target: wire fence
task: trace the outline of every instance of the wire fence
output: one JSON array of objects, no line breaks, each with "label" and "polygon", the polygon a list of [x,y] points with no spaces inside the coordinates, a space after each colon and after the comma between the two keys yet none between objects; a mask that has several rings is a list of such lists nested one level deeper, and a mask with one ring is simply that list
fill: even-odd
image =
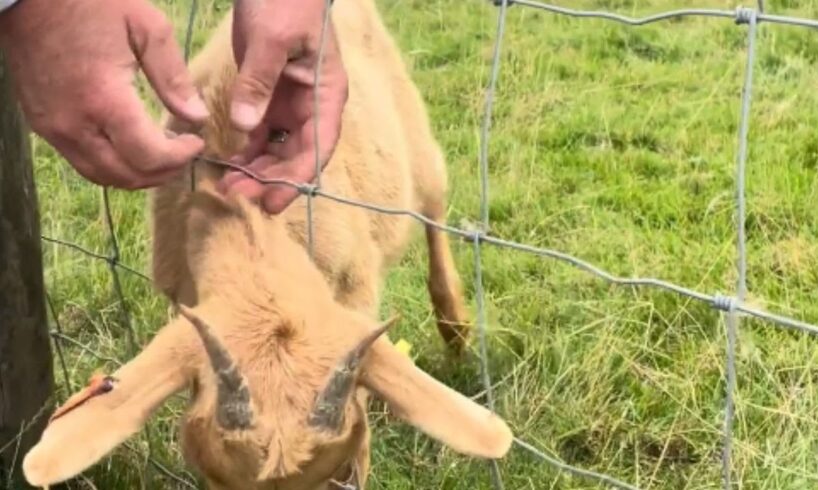
[{"label": "wire fence", "polygon": [[[766,14],[761,0],[757,9],[740,7],[733,11],[713,9],[682,9],[636,18],[600,11],[576,10],[530,0],[492,0],[499,10],[489,79],[487,87],[480,135],[479,170],[481,196],[479,214],[481,220],[477,229],[462,229],[434,222],[414,211],[382,207],[325,192],[321,187],[321,164],[318,157],[319,98],[315,93],[315,183],[302,183],[264,177],[244,168],[225,161],[201,157],[191,166],[191,189],[194,188],[196,163],[217,165],[239,171],[263,184],[291,186],[308,198],[308,249],[313,250],[312,200],[318,197],[388,215],[402,215],[468,240],[473,244],[475,293],[481,375],[488,408],[494,409],[493,387],[489,370],[486,336],[486,319],[481,256],[482,247],[486,244],[515,250],[566,263],[616,286],[654,288],[667,291],[705,303],[726,315],[727,342],[725,356],[727,378],[725,395],[721,468],[723,487],[732,488],[731,459],[734,400],[736,385],[736,338],[742,313],[766,321],[772,325],[816,335],[818,327],[809,323],[752,307],[744,303],[747,292],[746,275],[747,256],[745,230],[745,172],[747,157],[749,110],[752,97],[753,72],[758,23],[763,22],[813,28],[818,28],[818,21],[807,19]],[[740,26],[747,26],[747,54],[739,117],[738,144],[735,165],[736,244],[738,277],[734,295],[708,294],[652,277],[620,277],[605,271],[584,260],[562,252],[502,239],[489,234],[489,148],[493,105],[501,64],[502,45],[508,11],[513,5],[541,10],[564,16],[601,19],[637,26],[684,17],[711,17],[731,20]],[[130,308],[121,285],[120,273],[126,273],[150,283],[148,276],[121,262],[115,224],[112,219],[108,190],[102,189],[102,203],[109,242],[108,253],[92,250],[65,240],[43,236],[44,242],[69,249],[107,263],[110,271],[113,291],[119,301],[119,310],[132,355],[139,349],[131,322]],[[637,489],[632,485],[610,476],[569,465],[517,437],[513,440],[516,446],[561,471],[620,489]],[[51,334],[66,387],[72,389],[62,349],[63,344],[68,343],[106,362],[121,363],[64,334],[50,296],[46,295],[54,326]],[[188,488],[197,488],[192,476],[175,474],[154,457],[149,445],[147,460],[153,467],[176,483]],[[188,18],[185,45],[185,59],[189,58],[197,1],[193,0]],[[331,2],[327,0],[321,35],[319,63],[314,77],[319,78]],[[497,461],[489,461],[493,489],[504,488]],[[126,445],[129,449],[137,451],[132,445]]]}]

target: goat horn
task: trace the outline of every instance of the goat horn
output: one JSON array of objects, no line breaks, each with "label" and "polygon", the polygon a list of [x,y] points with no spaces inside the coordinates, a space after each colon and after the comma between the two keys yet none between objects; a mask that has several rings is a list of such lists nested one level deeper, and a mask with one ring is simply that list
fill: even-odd
[{"label": "goat horn", "polygon": [[217,378],[217,399],[216,420],[221,427],[226,430],[241,430],[249,428],[252,424],[253,416],[250,400],[250,394],[246,381],[232,357],[219,340],[214,336],[210,327],[187,307],[179,305],[180,313],[195,327],[204,346],[212,368]]},{"label": "goat horn", "polygon": [[337,433],[343,427],[345,407],[354,388],[354,381],[357,370],[365,354],[374,342],[398,321],[400,315],[394,315],[383,323],[380,327],[361,340],[336,366],[329,381],[316,400],[315,405],[309,419],[309,424],[320,429]]}]

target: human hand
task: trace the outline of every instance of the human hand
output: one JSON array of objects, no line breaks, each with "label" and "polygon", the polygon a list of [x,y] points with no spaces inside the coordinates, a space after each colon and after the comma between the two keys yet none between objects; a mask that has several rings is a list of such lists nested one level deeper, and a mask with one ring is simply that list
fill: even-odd
[{"label": "human hand", "polygon": [[[341,114],[347,99],[347,78],[331,22],[327,27],[319,85],[315,84],[315,70],[319,59],[325,0],[235,0],[233,35],[234,54],[240,69],[232,94],[231,116],[235,126],[249,135],[248,146],[231,160],[268,179],[283,179],[301,183],[311,182],[316,175],[315,134],[317,129],[320,167],[324,168],[336,147],[341,127]],[[229,171],[220,183],[222,191],[235,191],[259,202],[268,213],[280,213],[298,196],[297,190],[289,186],[260,183],[238,171]],[[279,130],[287,131],[286,141],[270,144],[270,134]],[[318,119],[315,113],[315,90],[318,90]]]},{"label": "human hand", "polygon": [[53,146],[84,177],[97,184],[132,189],[158,185],[177,173],[190,159],[203,150],[204,142],[196,136],[185,135],[169,138],[150,118],[139,98],[133,83],[136,70],[140,65],[162,102],[173,114],[196,124],[203,122],[208,116],[206,107],[197,94],[168,21],[162,13],[145,0],[21,0],[18,4],[0,14],[0,48],[4,52],[21,106],[31,128]]}]

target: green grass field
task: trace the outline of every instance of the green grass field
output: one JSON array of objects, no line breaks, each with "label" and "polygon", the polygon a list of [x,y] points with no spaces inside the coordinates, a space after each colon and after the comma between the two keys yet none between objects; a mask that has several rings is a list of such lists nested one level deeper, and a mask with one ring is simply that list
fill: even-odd
[{"label": "green grass field", "polygon": [[[731,293],[735,283],[734,173],[740,96],[746,56],[746,27],[725,19],[689,19],[636,28],[599,20],[571,19],[516,6],[509,10],[490,150],[490,230],[498,237],[568,252],[618,275],[658,277],[708,293]],[[614,287],[567,264],[488,246],[483,253],[490,364],[498,410],[519,437],[571,464],[609,474],[645,489],[720,489],[721,432],[725,386],[725,327],[722,315],[708,306],[661,291]],[[748,282],[752,304],[809,321],[818,321],[818,197],[818,96],[818,34],[801,28],[761,24],[759,31],[747,177]],[[448,158],[451,185],[450,224],[459,225],[479,219],[479,133],[498,10],[488,2],[447,0],[380,0],[382,11],[427,99],[435,130]],[[733,476],[737,489],[810,489],[817,485],[818,340],[746,319],[739,336]],[[125,360],[132,355],[107,265],[66,248],[44,243],[47,283],[64,333],[106,357]],[[490,487],[488,465],[456,454],[390,417],[375,403],[372,489],[466,489]],[[448,360],[437,335],[425,287],[425,253],[420,239],[388,280],[382,309],[402,312],[404,320],[391,338],[411,340],[416,362],[434,376],[484,403],[477,350],[459,366]],[[36,144],[36,173],[42,210],[43,232],[107,254],[108,244],[99,190],[84,182],[40,140]],[[79,488],[177,488],[146,460],[147,451],[178,474],[193,479],[182,463],[176,443],[176,418],[184,405],[173,401],[156,416],[149,429],[76,482]],[[110,196],[124,263],[146,271],[148,248],[143,194],[116,191]],[[500,465],[507,489],[603,489],[598,483],[568,477],[516,447]],[[166,303],[145,282],[126,273],[121,276],[138,342],[144,343],[166,319]],[[723,0],[579,0],[562,5],[640,15],[681,7],[735,8]],[[66,342],[66,367],[75,389],[96,369],[113,370],[116,366]],[[228,0],[201,5],[193,45],[201,46]],[[472,244],[455,240],[455,253],[474,313]],[[818,1],[774,0],[766,6],[771,12],[818,17]],[[182,40],[189,2],[164,0]],[[54,364],[61,398],[67,394],[59,362]]]}]

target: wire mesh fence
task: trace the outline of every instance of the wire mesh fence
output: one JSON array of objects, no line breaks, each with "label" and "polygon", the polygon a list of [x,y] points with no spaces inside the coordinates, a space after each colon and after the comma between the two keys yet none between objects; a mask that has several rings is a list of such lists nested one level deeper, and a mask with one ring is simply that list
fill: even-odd
[{"label": "wire mesh fence", "polygon": [[[577,10],[531,0],[492,0],[498,11],[490,74],[486,92],[480,135],[479,156],[480,199],[479,224],[475,229],[464,229],[436,222],[409,210],[388,208],[329,193],[321,188],[321,168],[316,133],[315,164],[316,178],[310,184],[265,178],[245,168],[224,161],[201,157],[191,166],[191,189],[194,189],[195,169],[198,164],[217,165],[239,171],[261,183],[293,187],[308,198],[308,249],[313,249],[312,200],[321,198],[387,215],[403,215],[467,240],[473,245],[475,294],[481,378],[488,407],[494,409],[493,385],[488,361],[490,353],[487,346],[485,301],[481,250],[487,245],[511,249],[568,264],[611,284],[623,287],[646,287],[668,291],[706,304],[725,314],[727,343],[725,347],[726,389],[724,396],[721,472],[723,486],[728,489],[734,486],[731,469],[734,399],[736,387],[736,338],[742,315],[754,317],[775,326],[815,335],[818,331],[815,325],[746,304],[747,286],[746,205],[745,190],[748,136],[758,24],[762,22],[818,29],[818,21],[808,19],[767,14],[761,1],[757,8],[740,7],[732,11],[715,9],[681,9],[635,18],[604,11]],[[501,65],[501,56],[509,9],[514,7],[540,10],[558,15],[582,18],[595,18],[635,26],[687,17],[711,17],[727,20],[746,27],[746,62],[741,96],[735,165],[735,215],[737,263],[737,280],[733,294],[709,294],[653,277],[623,277],[612,274],[580,258],[553,249],[537,247],[493,236],[489,231],[489,150],[493,107]],[[93,250],[63,239],[43,236],[44,242],[69,249],[106,263],[110,271],[112,291],[118,299],[120,317],[133,355],[139,348],[132,326],[128,300],[122,289],[120,274],[127,274],[149,283],[150,277],[122,262],[107,189],[102,189],[102,204],[109,244],[108,252]],[[514,438],[515,446],[559,470],[616,488],[635,489],[633,485],[610,476],[570,465],[525,441],[524,435]],[[70,344],[103,361],[121,364],[118,360],[102,355],[91,346],[83,344],[64,333],[50,297],[46,298],[55,325],[51,333],[66,387],[71,391],[71,384],[62,349],[63,344]],[[148,446],[148,460],[153,467],[178,484],[190,488],[197,488],[191,475],[176,475],[158,460]],[[198,1],[194,0],[188,16],[185,45],[185,58],[189,57]],[[491,482],[495,490],[504,488],[498,461],[489,461]],[[320,59],[323,59],[324,36],[329,19],[330,4],[328,0],[323,20]],[[319,98],[316,90],[315,99],[316,132],[319,125]],[[320,79],[320,62],[314,77]]]}]

